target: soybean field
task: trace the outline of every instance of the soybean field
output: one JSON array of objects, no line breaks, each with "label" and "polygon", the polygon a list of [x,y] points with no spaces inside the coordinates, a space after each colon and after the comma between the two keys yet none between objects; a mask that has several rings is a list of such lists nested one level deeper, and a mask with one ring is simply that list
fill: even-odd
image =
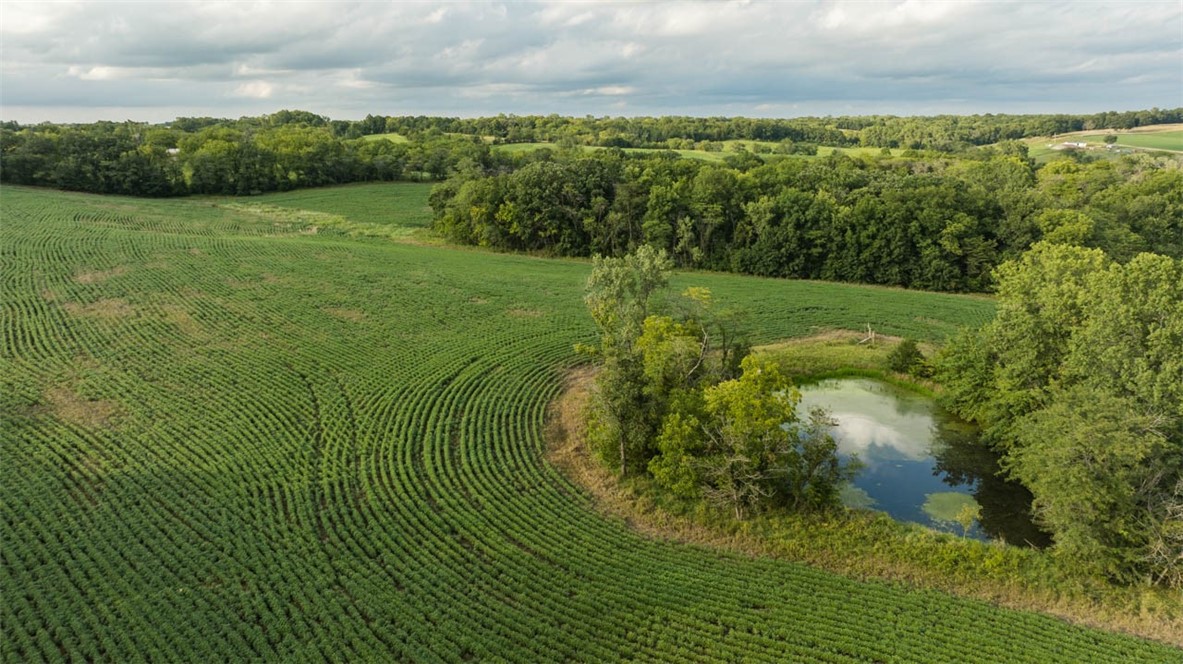
[{"label": "soybean field", "polygon": [[[0,190],[3,307],[0,370],[1,659],[8,662],[69,661],[523,661],[1106,662],[1179,661],[1181,653],[1165,646],[929,591],[848,579],[784,561],[751,558],[645,538],[596,512],[589,497],[543,460],[545,410],[577,359],[572,344],[595,339],[580,297],[590,264],[449,248],[349,232],[356,226],[401,224],[399,213],[379,219],[364,187],[304,194],[311,211],[348,221],[326,226],[299,210],[300,198],[138,200],[6,187]],[[709,286],[719,299],[749,308],[759,342],[841,327],[939,340],[962,324],[983,322],[993,314],[989,299],[878,288],[684,273],[674,286]]]}]

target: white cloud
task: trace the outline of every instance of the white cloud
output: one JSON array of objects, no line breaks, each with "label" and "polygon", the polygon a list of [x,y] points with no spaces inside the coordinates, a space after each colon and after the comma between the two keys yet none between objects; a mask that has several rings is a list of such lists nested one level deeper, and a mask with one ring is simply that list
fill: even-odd
[{"label": "white cloud", "polygon": [[637,90],[634,86],[608,85],[584,90],[583,89],[582,94],[610,96],[622,96],[634,94]]},{"label": "white cloud", "polygon": [[87,68],[72,65],[67,70],[68,75],[84,80],[107,80],[119,78],[127,78],[134,74],[135,70],[129,70],[124,68],[104,66],[98,66]]},{"label": "white cloud", "polygon": [[252,81],[241,84],[234,89],[233,96],[257,99],[268,99],[272,97],[275,88],[269,83],[265,81]]}]

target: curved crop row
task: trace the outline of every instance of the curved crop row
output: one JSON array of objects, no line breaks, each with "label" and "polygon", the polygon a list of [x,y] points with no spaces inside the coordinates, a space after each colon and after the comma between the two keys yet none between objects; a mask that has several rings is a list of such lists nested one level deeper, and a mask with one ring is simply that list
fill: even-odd
[{"label": "curved crop row", "polygon": [[[580,303],[584,264],[272,231],[266,219],[185,200],[146,204],[6,187],[3,214],[2,450],[0,520],[3,526],[0,657],[8,661],[272,660],[279,661],[645,660],[909,661],[1119,661],[1179,659],[1162,646],[934,593],[854,581],[797,565],[646,540],[590,509],[589,499],[543,461],[542,420],[579,343],[594,333]],[[753,310],[758,335],[765,340],[836,325],[938,337],[954,326],[990,315],[982,300],[846,286],[693,274],[687,278]]]}]

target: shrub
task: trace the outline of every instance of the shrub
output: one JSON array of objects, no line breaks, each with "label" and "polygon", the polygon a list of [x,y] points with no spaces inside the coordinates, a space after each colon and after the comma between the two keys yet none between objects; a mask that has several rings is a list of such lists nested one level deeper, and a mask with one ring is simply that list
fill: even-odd
[{"label": "shrub", "polygon": [[925,359],[918,347],[916,340],[907,337],[892,350],[887,359],[889,368],[893,371],[918,375],[922,373],[926,366]]}]

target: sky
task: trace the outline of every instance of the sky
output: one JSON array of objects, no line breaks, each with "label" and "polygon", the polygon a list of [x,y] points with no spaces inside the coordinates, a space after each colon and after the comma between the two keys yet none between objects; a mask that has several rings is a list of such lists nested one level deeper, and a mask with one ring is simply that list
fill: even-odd
[{"label": "sky", "polygon": [[489,116],[501,113],[615,116],[672,115],[778,117],[879,114],[928,115],[943,113],[1085,113],[1183,106],[1183,0],[1103,2],[871,2],[837,1],[441,3],[387,2],[0,2],[0,120],[74,122],[105,120],[167,121],[179,116],[239,117],[296,108],[343,120],[373,115]]}]

